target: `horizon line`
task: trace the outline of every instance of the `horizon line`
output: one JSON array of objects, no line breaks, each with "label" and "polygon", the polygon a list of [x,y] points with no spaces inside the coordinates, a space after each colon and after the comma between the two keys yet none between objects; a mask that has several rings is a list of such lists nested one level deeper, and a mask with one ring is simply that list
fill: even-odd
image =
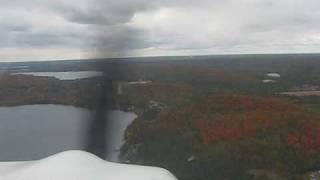
[{"label": "horizon line", "polygon": [[304,53],[235,53],[223,54],[225,53],[217,54],[201,54],[191,55],[193,54],[187,55],[159,55],[151,56],[153,55],[139,56],[134,56],[114,57],[99,57],[72,59],[60,59],[48,60],[44,59],[34,60],[20,60],[14,61],[16,60],[8,61],[0,62],[1,64],[4,63],[27,63],[48,62],[67,61],[79,61],[98,60],[98,61],[105,60],[112,60],[137,59],[142,58],[140,59],[151,58],[169,58],[186,57],[190,57],[192,58],[197,57],[216,56],[244,56],[263,55],[320,55],[320,52],[308,52]]}]

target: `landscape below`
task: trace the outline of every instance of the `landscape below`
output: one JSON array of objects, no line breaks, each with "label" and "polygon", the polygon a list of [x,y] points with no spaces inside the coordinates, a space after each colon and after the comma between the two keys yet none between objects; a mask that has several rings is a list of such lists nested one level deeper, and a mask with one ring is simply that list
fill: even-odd
[{"label": "landscape below", "polygon": [[[39,77],[27,75],[16,75],[10,74],[20,71],[13,67],[21,66],[28,67],[28,71],[104,71],[107,77],[112,77],[117,84],[121,85],[121,90],[115,97],[114,109],[118,109],[134,111],[139,116],[126,130],[125,138],[126,142],[121,151],[121,158],[123,162],[143,165],[158,166],[169,170],[180,180],[189,180],[234,179],[238,180],[263,179],[308,179],[317,175],[320,165],[320,96],[316,93],[306,93],[320,91],[320,55],[312,54],[308,55],[259,55],[225,56],[175,57],[144,59],[99,60],[1,64],[0,67],[7,67],[0,79],[0,106],[12,106],[30,104],[61,104],[96,109],[103,91],[103,84],[102,77],[72,80],[60,80],[50,77]],[[147,83],[127,83],[129,82],[149,82]]]}]

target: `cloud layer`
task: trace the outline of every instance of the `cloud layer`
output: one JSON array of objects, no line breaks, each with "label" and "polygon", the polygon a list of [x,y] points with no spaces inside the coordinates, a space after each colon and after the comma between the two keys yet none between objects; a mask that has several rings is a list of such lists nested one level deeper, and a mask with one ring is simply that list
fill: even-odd
[{"label": "cloud layer", "polygon": [[318,10],[320,1],[316,0],[190,0],[79,0],[31,0],[27,1],[19,0],[0,0],[0,57],[0,61],[23,60],[74,59],[79,58],[128,56],[209,54],[248,53],[287,53],[320,52],[320,14]]}]

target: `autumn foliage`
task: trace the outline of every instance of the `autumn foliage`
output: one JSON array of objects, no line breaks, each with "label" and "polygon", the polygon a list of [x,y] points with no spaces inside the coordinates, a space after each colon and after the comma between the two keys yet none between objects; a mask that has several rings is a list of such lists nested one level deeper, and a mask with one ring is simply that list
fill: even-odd
[{"label": "autumn foliage", "polygon": [[[301,126],[301,124],[306,124],[306,122],[310,122],[306,116],[307,113],[301,108],[294,104],[282,99],[275,97],[257,97],[248,95],[222,94],[212,94],[200,99],[198,103],[176,108],[174,111],[162,112],[154,125],[158,128],[164,128],[175,129],[182,132],[191,131],[195,129],[198,133],[203,143],[208,144],[214,143],[221,140],[241,138],[246,137],[253,136],[260,132],[264,132],[281,128],[285,129],[289,127],[298,130]],[[304,136],[299,137],[294,134],[290,134],[285,138],[285,142],[291,147],[301,147],[307,151],[320,150],[320,126],[303,125]]]},{"label": "autumn foliage", "polygon": [[210,98],[212,103],[211,107],[213,106],[212,110],[216,110],[218,115],[210,117],[196,119],[195,122],[201,138],[205,144],[213,143],[222,139],[231,138],[239,138],[254,135],[258,132],[264,130],[268,130],[283,127],[295,120],[296,112],[298,111],[298,107],[282,100],[272,97],[261,98],[242,95],[222,95],[220,96],[214,95],[209,97],[205,100],[205,104],[209,104]]},{"label": "autumn foliage", "polygon": [[306,154],[312,154],[318,152],[320,152],[320,127],[319,125],[314,123],[306,122],[302,127],[300,133],[299,131],[294,133],[288,133],[285,140],[286,144],[291,147],[303,150]]},{"label": "autumn foliage", "polygon": [[228,138],[235,138],[248,136],[253,135],[260,131],[273,129],[283,127],[289,124],[291,120],[292,113],[277,111],[270,112],[270,111],[255,110],[255,111],[239,113],[235,114],[229,115],[215,119],[216,118],[205,120],[207,119],[200,119],[196,121],[196,126],[204,143],[207,144],[223,139]]}]

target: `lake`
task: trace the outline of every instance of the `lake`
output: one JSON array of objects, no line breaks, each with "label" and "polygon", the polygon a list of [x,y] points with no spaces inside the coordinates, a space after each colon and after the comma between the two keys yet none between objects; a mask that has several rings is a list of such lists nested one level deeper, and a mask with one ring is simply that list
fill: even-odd
[{"label": "lake", "polygon": [[[88,122],[92,120],[92,114],[89,110],[72,106],[54,105],[24,105],[26,106],[8,107],[0,107],[0,161],[16,161],[40,159],[56,153],[68,150],[84,150],[86,142],[86,135],[88,131]],[[112,120],[108,126],[110,130],[107,135],[108,142],[108,159],[117,162],[118,160],[119,150],[123,143],[123,137],[126,127],[137,117],[136,114],[130,112],[116,111],[111,111],[108,114]]]},{"label": "lake", "polygon": [[278,73],[270,73],[272,72],[268,73],[267,72],[266,76],[275,78],[279,78],[282,76]]},{"label": "lake", "polygon": [[29,75],[47,77],[54,77],[60,80],[72,80],[88,78],[95,77],[103,76],[103,72],[95,71],[70,71],[68,72],[29,72],[13,73],[11,74],[16,74]]}]

